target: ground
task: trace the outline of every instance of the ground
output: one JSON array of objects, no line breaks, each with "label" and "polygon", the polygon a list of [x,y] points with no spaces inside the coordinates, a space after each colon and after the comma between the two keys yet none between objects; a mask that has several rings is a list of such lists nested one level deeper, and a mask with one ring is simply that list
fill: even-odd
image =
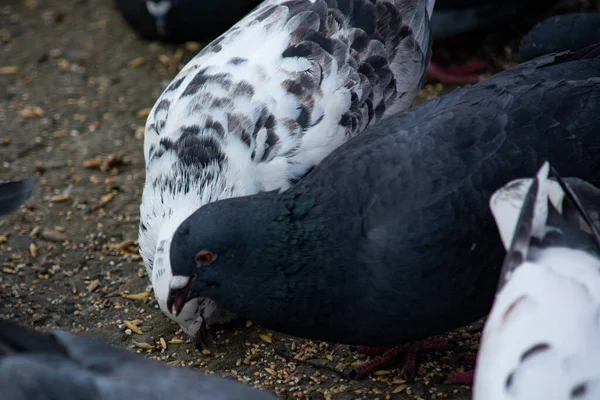
[{"label": "ground", "polygon": [[[445,373],[473,368],[460,360],[476,352],[482,321],[444,336],[453,339],[451,350],[421,355],[417,378],[406,383],[397,364],[362,381],[344,379],[344,371],[368,359],[347,346],[301,340],[247,324],[239,328],[220,331],[216,336],[216,352],[198,352],[156,306],[136,245],[141,193],[144,181],[143,127],[148,110],[181,66],[194,55],[200,45],[165,46],[141,41],[122,21],[109,0],[4,0],[0,8],[0,180],[14,179],[37,175],[40,183],[24,208],[0,221],[0,315],[40,329],[56,327],[77,331],[88,331],[106,341],[169,362],[229,377],[275,392],[282,398],[336,399],[437,398],[465,400],[471,397],[469,386],[442,384]],[[492,73],[513,64],[512,53],[526,24],[477,37],[472,51],[490,61]],[[423,91],[420,101],[453,89],[439,85],[428,85]]]}]

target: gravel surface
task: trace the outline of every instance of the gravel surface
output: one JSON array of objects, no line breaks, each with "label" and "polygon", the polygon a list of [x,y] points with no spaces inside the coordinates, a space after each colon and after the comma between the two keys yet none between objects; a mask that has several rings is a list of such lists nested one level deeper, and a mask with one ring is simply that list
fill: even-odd
[{"label": "gravel surface", "polygon": [[[0,315],[40,329],[51,327],[90,332],[108,342],[170,363],[230,377],[276,393],[282,398],[337,399],[425,399],[442,398],[465,400],[471,396],[468,386],[442,384],[447,373],[472,369],[464,360],[474,356],[482,323],[445,335],[453,343],[450,350],[420,354],[417,378],[406,382],[401,373],[401,362],[360,381],[343,379],[347,370],[369,359],[347,346],[297,339],[242,322],[239,327],[216,332],[216,351],[198,352],[171,321],[158,310],[137,247],[138,210],[144,181],[143,128],[149,109],[173,76],[201,47],[196,42],[176,47],[141,41],[129,30],[108,0],[2,0],[0,12],[0,179],[5,180],[37,175],[40,183],[24,209],[0,220]],[[495,72],[512,64],[512,49],[531,22],[471,39],[468,54],[486,57]],[[437,84],[424,87],[420,101],[453,89]],[[446,58],[455,53],[436,49],[436,56]]]}]

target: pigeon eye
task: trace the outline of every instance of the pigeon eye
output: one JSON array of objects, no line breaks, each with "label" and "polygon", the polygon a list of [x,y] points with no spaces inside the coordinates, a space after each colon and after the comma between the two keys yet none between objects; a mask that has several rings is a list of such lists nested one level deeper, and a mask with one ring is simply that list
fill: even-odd
[{"label": "pigeon eye", "polygon": [[201,250],[203,251],[198,252],[195,257],[196,262],[201,265],[207,265],[212,263],[216,257],[212,252],[205,250]]}]

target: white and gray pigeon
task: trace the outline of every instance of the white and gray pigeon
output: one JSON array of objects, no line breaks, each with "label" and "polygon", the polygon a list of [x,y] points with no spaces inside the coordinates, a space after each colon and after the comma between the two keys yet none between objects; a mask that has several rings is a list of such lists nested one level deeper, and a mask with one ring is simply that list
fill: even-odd
[{"label": "white and gray pigeon", "polygon": [[[600,190],[576,179],[548,180],[549,164],[545,163],[534,179],[521,179],[510,182],[492,196],[490,206],[507,251],[494,304],[484,328],[476,365],[473,396],[474,400],[533,400],[600,399],[600,233],[586,210],[590,204],[597,214],[600,199]],[[579,198],[574,193],[584,193],[588,196]]]},{"label": "white and gray pigeon", "polygon": [[276,399],[272,395],[252,388],[236,381],[204,374],[190,369],[168,366],[158,361],[147,359],[130,351],[111,346],[87,335],[70,333],[65,331],[55,330],[44,333],[0,318],[0,398],[8,400],[120,400],[124,399],[157,400],[173,399],[182,400],[260,400]]},{"label": "white and gray pigeon", "polygon": [[[139,237],[140,251],[161,309],[181,325],[187,334],[201,341],[201,328],[216,309],[215,303],[203,298],[191,300],[176,318],[165,307],[169,290],[183,283],[172,279],[169,252],[172,235],[183,220],[205,204],[218,200],[277,189],[286,189],[341,144],[360,133],[368,126],[410,106],[424,82],[424,73],[432,51],[428,22],[434,0],[267,0],[225,33],[207,46],[181,70],[156,102],[147,120],[144,147],[146,166],[146,180],[142,198]],[[225,323],[234,316],[221,310],[210,322]]]},{"label": "white and gray pigeon", "polygon": [[36,182],[36,178],[28,178],[17,181],[12,181],[0,183],[0,216],[8,214],[15,210],[24,202],[29,198],[35,186]]}]

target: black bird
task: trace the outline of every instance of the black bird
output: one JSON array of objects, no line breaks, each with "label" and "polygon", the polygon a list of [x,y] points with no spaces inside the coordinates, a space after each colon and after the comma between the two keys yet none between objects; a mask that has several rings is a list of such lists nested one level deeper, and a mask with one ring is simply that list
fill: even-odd
[{"label": "black bird", "polygon": [[[484,31],[504,24],[512,25],[512,21],[521,19],[524,14],[548,9],[555,4],[557,0],[530,0],[526,1],[520,0],[436,0],[430,24],[434,43],[466,33],[477,31]],[[427,77],[431,79],[450,84],[458,84],[475,83],[483,79],[479,74],[487,70],[487,64],[482,60],[476,60],[467,64],[447,67],[443,67],[432,58]],[[568,48],[559,48],[554,51],[563,51]]]},{"label": "black bird", "polygon": [[539,23],[530,30],[522,39],[517,57],[520,62],[524,62],[543,55],[566,50],[576,51],[583,48],[594,44],[600,42],[600,13],[570,13],[550,17]]},{"label": "black bird", "polygon": [[240,399],[259,400],[275,399],[270,395],[234,381],[203,374],[189,369],[167,366],[158,361],[149,360],[130,351],[110,346],[89,336],[59,330],[43,333],[0,318],[0,386],[2,390],[2,399],[13,400],[101,400],[134,399],[157,400],[171,399],[184,400],[236,400]]},{"label": "black bird", "polygon": [[579,51],[549,55],[512,68],[472,87],[461,89],[390,117],[338,148],[301,181],[283,193],[273,191],[206,204],[184,221],[176,231],[169,251],[173,276],[168,304],[176,315],[187,301],[198,296],[208,297],[226,309],[272,329],[297,336],[349,344],[388,345],[418,340],[470,323],[490,311],[504,254],[504,250],[487,203],[492,193],[512,179],[534,174],[545,159],[564,175],[575,176],[595,184],[600,180],[600,44]]},{"label": "black bird", "polygon": [[262,0],[119,0],[115,0],[116,7],[127,23],[145,40],[154,40],[169,43],[182,43],[188,41],[206,42],[211,40],[223,33],[259,4]]},{"label": "black bird", "polygon": [[24,202],[28,199],[32,192],[36,182],[35,178],[28,178],[23,180],[0,183],[0,216],[8,214],[15,210]]}]

